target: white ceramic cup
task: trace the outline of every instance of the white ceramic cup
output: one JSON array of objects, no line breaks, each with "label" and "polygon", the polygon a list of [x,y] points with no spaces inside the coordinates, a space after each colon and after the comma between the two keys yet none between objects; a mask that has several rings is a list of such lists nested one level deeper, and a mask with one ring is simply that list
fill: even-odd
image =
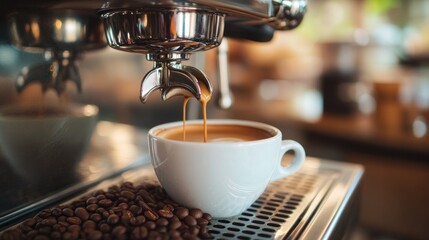
[{"label": "white ceramic cup", "polygon": [[[153,166],[158,179],[170,197],[179,203],[190,208],[199,208],[217,218],[223,218],[238,215],[248,208],[265,190],[269,182],[291,175],[300,169],[304,162],[305,152],[300,144],[292,140],[282,140],[282,132],[275,127],[262,123],[239,120],[209,120],[208,124],[242,125],[265,130],[273,135],[269,138],[260,140],[239,142],[191,142],[172,140],[159,137],[157,133],[164,129],[181,126],[183,122],[176,122],[159,125],[149,130],[149,147]],[[282,166],[281,162],[283,155],[288,151],[295,151],[294,159],[289,166]],[[198,123],[203,123],[199,121],[187,121],[187,124]]]},{"label": "white ceramic cup", "polygon": [[48,111],[55,111],[59,112],[51,115],[33,115],[25,113],[36,111],[41,106],[29,105],[15,105],[5,106],[0,109],[0,149],[5,158],[16,172],[29,181],[51,181],[57,178],[65,178],[73,176],[75,168],[83,156],[90,143],[91,138],[97,122],[98,108],[93,105],[85,105],[71,104],[65,108],[58,109],[58,106],[47,106]]}]

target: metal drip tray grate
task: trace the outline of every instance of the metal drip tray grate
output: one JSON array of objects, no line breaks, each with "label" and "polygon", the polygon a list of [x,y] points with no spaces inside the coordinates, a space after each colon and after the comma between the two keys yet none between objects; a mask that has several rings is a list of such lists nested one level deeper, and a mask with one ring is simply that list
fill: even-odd
[{"label": "metal drip tray grate", "polygon": [[322,186],[329,182],[332,183],[337,175],[333,174],[315,175],[316,172],[303,170],[292,176],[277,181],[270,184],[264,193],[244,212],[240,215],[232,218],[214,220],[209,224],[211,234],[217,239],[232,239],[272,239],[282,237],[293,229],[301,215],[305,213],[315,196],[322,190]]}]

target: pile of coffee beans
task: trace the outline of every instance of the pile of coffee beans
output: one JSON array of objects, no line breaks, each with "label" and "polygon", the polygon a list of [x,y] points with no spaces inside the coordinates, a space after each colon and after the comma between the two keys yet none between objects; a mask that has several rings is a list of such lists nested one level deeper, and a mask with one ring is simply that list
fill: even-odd
[{"label": "pile of coffee beans", "polygon": [[0,240],[21,239],[33,239],[37,240],[52,239],[151,239],[211,239],[207,226],[212,217],[198,209],[189,209],[179,205],[169,198],[162,187],[153,183],[146,183],[134,186],[132,182],[125,182],[120,185],[111,186],[106,191],[102,190],[96,191],[69,204],[57,206],[53,208],[43,210],[34,217],[26,220],[15,228],[6,231],[0,236]]}]

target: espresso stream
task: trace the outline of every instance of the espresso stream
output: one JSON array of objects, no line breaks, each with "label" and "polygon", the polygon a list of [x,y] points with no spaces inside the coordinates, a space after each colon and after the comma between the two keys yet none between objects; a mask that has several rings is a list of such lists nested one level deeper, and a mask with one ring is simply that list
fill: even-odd
[{"label": "espresso stream", "polygon": [[[211,97],[210,92],[206,85],[204,84],[200,81],[198,81],[198,84],[201,90],[201,96],[199,101],[202,107],[203,119],[203,130],[204,142],[208,142],[207,127],[207,103],[210,101]],[[183,136],[182,140],[185,141],[187,140],[186,135],[187,137],[186,131],[187,133],[186,124],[186,110],[187,104],[190,98],[191,97],[185,97],[183,105],[183,127],[182,132],[183,130],[182,136]]]}]

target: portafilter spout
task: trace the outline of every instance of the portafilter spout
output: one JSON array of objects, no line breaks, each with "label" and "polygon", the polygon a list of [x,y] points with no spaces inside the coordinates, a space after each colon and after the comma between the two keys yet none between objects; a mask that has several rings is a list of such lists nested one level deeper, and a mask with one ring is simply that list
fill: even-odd
[{"label": "portafilter spout", "polygon": [[188,59],[188,56],[184,55],[177,55],[180,57],[176,60],[174,60],[174,55],[160,57],[160,55],[147,54],[148,60],[154,60],[154,68],[147,73],[143,79],[141,84],[140,99],[144,104],[151,93],[156,90],[160,90],[163,101],[175,96],[193,97],[200,99],[202,92],[202,88],[207,89],[211,95],[213,90],[210,82],[204,73],[195,67],[182,65],[180,59]]}]

